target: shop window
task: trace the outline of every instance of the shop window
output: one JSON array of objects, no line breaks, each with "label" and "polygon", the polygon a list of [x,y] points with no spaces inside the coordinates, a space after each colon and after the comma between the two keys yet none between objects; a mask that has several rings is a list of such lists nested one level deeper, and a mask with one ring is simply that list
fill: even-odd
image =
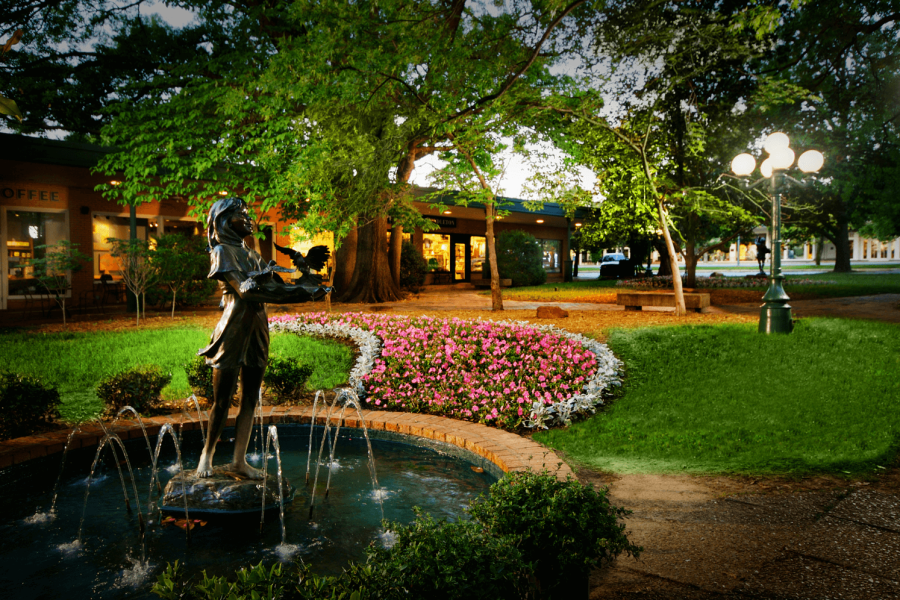
[{"label": "shop window", "polygon": [[[112,246],[107,240],[111,238],[120,239],[130,239],[130,218],[126,216],[112,216],[95,214],[93,218],[92,232],[93,242],[93,272],[95,279],[99,279],[102,275],[110,275],[115,279],[119,279],[119,267],[117,261],[111,254]],[[145,218],[137,218],[136,238],[140,240],[148,240],[151,229],[149,220]]]},{"label": "shop window", "polygon": [[[188,237],[192,237],[204,234],[204,226],[197,222],[165,218],[163,221],[163,233],[167,235],[170,234],[179,234]],[[157,235],[157,229],[155,221],[150,223],[151,231],[151,235]]]},{"label": "shop window", "polygon": [[9,288],[9,296],[22,296],[28,288],[37,286],[33,271],[27,264],[32,258],[44,258],[45,250],[39,247],[45,245],[54,245],[68,238],[65,213],[31,212],[11,209],[7,211],[6,239]]},{"label": "shop window", "polygon": [[560,260],[562,244],[561,240],[545,240],[539,240],[543,253],[543,266],[548,273],[556,273],[561,271]]},{"label": "shop window", "polygon": [[423,255],[428,263],[429,267],[434,270],[449,271],[450,265],[450,235],[432,234],[427,233],[423,235]]}]

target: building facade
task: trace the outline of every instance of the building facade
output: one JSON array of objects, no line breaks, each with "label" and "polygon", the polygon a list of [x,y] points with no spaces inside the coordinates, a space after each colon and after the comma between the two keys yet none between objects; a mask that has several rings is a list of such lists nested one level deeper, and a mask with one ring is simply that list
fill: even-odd
[{"label": "building facade", "polygon": [[[27,262],[44,252],[40,247],[68,240],[91,259],[84,268],[69,275],[66,296],[77,306],[96,294],[96,287],[110,278],[117,280],[118,265],[110,253],[108,238],[128,239],[130,232],[130,208],[107,201],[95,188],[110,179],[90,172],[106,150],[96,146],[0,133],[0,263],[0,310],[25,308],[34,294],[41,291]],[[485,273],[485,221],[483,207],[456,207],[448,195],[444,206],[423,202],[414,202],[418,209],[439,227],[429,233],[418,229],[408,235],[433,267],[432,279],[435,284],[477,280]],[[495,225],[496,234],[509,229],[521,229],[534,235],[541,243],[549,280],[562,280],[569,249],[569,236],[576,224],[569,222],[558,205],[548,205],[538,212],[528,211],[519,200],[508,200],[510,214]],[[191,215],[188,203],[175,199],[143,203],[135,208],[137,238],[151,241],[160,234],[177,233],[188,236],[205,235],[204,224]],[[301,236],[287,234],[288,226],[273,211],[260,219],[266,237],[257,244],[265,260],[275,258],[286,266],[291,266],[287,258],[274,252],[273,242],[304,251],[316,243],[332,244],[328,235],[302,241]]]}]

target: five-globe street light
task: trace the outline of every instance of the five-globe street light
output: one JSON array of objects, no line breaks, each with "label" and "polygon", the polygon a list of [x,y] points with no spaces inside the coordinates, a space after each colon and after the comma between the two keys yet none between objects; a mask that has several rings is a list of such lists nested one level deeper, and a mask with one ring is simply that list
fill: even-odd
[{"label": "five-globe street light", "polygon": [[[765,140],[764,148],[769,155],[760,166],[760,171],[764,178],[747,187],[754,187],[769,181],[772,198],[772,243],[769,287],[763,298],[764,303],[761,307],[758,331],[762,333],[791,333],[793,326],[789,298],[783,288],[783,277],[781,269],[782,246],[781,235],[781,194],[784,187],[790,182],[803,186],[802,182],[791,177],[785,173],[794,163],[795,153],[789,146],[790,141],[786,133],[774,132]],[[818,172],[824,164],[824,157],[820,151],[810,150],[800,155],[797,165],[800,170],[808,174]],[[745,178],[751,175],[756,166],[756,160],[752,155],[745,153],[735,157],[732,162],[732,171],[737,177]]]}]

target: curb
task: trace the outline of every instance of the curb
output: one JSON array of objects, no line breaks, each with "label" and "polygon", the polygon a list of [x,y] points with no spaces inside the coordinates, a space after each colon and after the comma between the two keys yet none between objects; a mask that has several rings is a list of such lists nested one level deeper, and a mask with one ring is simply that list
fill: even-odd
[{"label": "curb", "polygon": [[[389,431],[451,444],[470,451],[495,464],[504,472],[527,470],[541,471],[545,469],[561,480],[574,474],[570,467],[551,450],[529,439],[510,432],[478,424],[431,415],[385,411],[362,410],[361,414],[368,429]],[[0,469],[63,451],[70,431],[62,430],[0,442]],[[309,424],[312,420],[312,407],[263,406],[262,411],[262,424]],[[191,430],[201,427],[197,415],[173,414],[142,419],[148,435],[156,435],[165,423]],[[71,449],[97,445],[104,435],[100,425],[88,423],[72,438]],[[107,429],[124,440],[143,436],[138,421],[121,420]],[[342,421],[333,416],[329,421],[333,425],[340,423],[342,428],[360,428],[361,424],[358,415],[345,415]],[[226,426],[234,426],[238,408],[231,408]],[[327,419],[321,412],[316,417],[316,424],[324,425]]]}]

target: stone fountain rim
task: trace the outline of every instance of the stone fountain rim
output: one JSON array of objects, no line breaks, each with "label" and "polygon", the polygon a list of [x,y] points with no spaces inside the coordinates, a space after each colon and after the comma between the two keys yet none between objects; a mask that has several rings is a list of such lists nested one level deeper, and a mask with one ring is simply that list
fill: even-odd
[{"label": "stone fountain rim", "polygon": [[[369,430],[389,432],[446,443],[468,451],[494,464],[504,473],[523,470],[548,471],[561,480],[575,473],[555,452],[527,437],[484,425],[432,415],[367,409],[360,412]],[[32,460],[63,452],[70,431],[62,430],[0,442],[0,470]],[[285,423],[308,424],[312,422],[312,407],[262,406],[262,421],[264,425]],[[188,431],[201,428],[197,415],[173,414],[146,418],[142,421],[149,435],[156,436],[165,424]],[[105,434],[99,424],[87,423],[72,438],[71,449],[96,446]],[[121,420],[107,429],[124,440],[143,436],[139,421]],[[360,418],[356,414],[339,419],[333,416],[329,421],[336,426],[340,420],[342,428],[360,428]],[[226,425],[234,426],[238,408],[231,408]],[[326,420],[320,411],[316,416],[316,425],[324,425]]]}]

